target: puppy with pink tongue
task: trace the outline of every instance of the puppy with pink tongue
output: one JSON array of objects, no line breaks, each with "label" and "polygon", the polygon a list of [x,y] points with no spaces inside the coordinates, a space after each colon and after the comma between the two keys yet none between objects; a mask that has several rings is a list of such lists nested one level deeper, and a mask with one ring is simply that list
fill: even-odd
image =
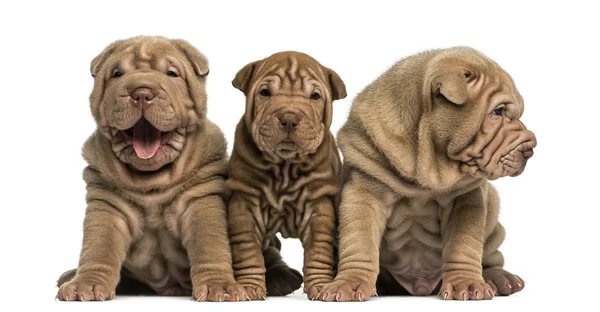
[{"label": "puppy with pink tongue", "polygon": [[166,296],[190,296],[199,301],[228,301],[249,299],[244,288],[234,280],[227,226],[224,185],[228,161],[224,134],[206,116],[206,100],[205,83],[208,72],[208,61],[198,50],[185,41],[158,37],[136,37],[114,42],[91,62],[91,73],[94,78],[94,88],[90,97],[91,111],[98,127],[83,146],[83,156],[88,164],[83,174],[87,187],[87,206],[83,229],[83,239],[78,268],[65,272],[58,280],[58,299],[68,301],[109,300],[121,294],[154,294]]}]

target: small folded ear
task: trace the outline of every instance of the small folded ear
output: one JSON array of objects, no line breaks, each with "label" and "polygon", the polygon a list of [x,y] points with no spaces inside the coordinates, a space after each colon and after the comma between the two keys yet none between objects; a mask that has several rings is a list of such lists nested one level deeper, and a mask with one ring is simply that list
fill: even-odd
[{"label": "small folded ear", "polygon": [[114,42],[105,48],[100,54],[93,58],[93,59],[90,64],[90,70],[91,76],[95,78],[97,75],[102,66],[111,54],[115,51],[118,44],[122,42],[121,40]]},{"label": "small folded ear", "polygon": [[338,74],[333,70],[323,66],[323,69],[327,76],[330,85],[332,96],[332,100],[337,100],[345,98],[347,95],[345,84]]},{"label": "small folded ear", "polygon": [[251,80],[253,76],[255,69],[259,66],[257,66],[260,61],[256,61],[246,65],[241,69],[237,73],[235,77],[232,81],[232,85],[239,90],[246,94]]},{"label": "small folded ear", "polygon": [[462,105],[466,103],[468,98],[467,81],[471,74],[465,69],[457,69],[445,73],[433,79],[431,88],[434,96],[437,97],[441,96],[450,102],[457,105]]},{"label": "small folded ear", "polygon": [[196,75],[200,77],[208,76],[209,71],[208,60],[201,52],[185,40],[179,39],[171,40],[186,57],[192,66]]}]

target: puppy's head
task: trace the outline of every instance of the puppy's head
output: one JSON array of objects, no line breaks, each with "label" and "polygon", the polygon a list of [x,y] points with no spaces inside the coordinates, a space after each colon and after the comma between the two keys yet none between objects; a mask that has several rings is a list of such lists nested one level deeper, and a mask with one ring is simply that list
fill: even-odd
[{"label": "puppy's head", "polygon": [[511,77],[493,61],[480,52],[470,48],[455,48],[443,52],[430,61],[426,74],[426,92],[431,98],[432,123],[437,144],[446,150],[450,158],[461,162],[461,169],[477,177],[486,177],[491,180],[506,176],[517,176],[523,172],[527,161],[533,154],[533,149],[536,145],[536,136],[520,121],[524,108],[523,99],[519,93]]},{"label": "puppy's head", "polygon": [[94,87],[90,99],[92,114],[101,132],[111,141],[113,151],[121,161],[140,171],[154,171],[176,160],[185,144],[186,134],[196,128],[206,115],[205,77],[208,73],[208,64],[206,58],[187,42],[159,37],[149,37],[142,36],[118,41],[105,48],[103,52],[92,60],[90,69],[94,80]]},{"label": "puppy's head", "polygon": [[288,159],[314,153],[323,140],[325,133],[329,129],[332,118],[332,101],[346,97],[345,85],[336,72],[319,64],[316,60],[305,54],[297,52],[279,52],[265,59],[248,64],[238,72],[232,83],[234,87],[244,92],[246,99],[245,123],[259,149],[265,153],[274,154],[284,159]]}]

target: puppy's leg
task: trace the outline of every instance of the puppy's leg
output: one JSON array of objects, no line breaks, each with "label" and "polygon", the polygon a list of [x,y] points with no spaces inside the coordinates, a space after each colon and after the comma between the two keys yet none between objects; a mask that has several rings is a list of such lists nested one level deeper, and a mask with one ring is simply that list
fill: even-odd
[{"label": "puppy's leg", "polygon": [[268,295],[273,296],[284,296],[289,294],[301,287],[303,280],[303,276],[296,270],[289,267],[283,260],[280,254],[281,247],[281,243],[277,237],[273,236],[269,241],[268,247],[262,252],[265,260],[266,274],[266,287]]},{"label": "puppy's leg", "polygon": [[259,230],[254,217],[255,214],[260,215],[259,207],[255,204],[254,198],[235,192],[229,202],[228,215],[229,233],[231,245],[234,275],[237,282],[244,286],[248,295],[251,300],[266,300],[265,270],[265,263],[262,252],[263,233]]},{"label": "puppy's leg", "polygon": [[447,223],[442,230],[443,239],[445,243],[442,253],[442,286],[439,292],[443,299],[470,300],[492,299],[493,295],[492,289],[483,281],[482,270],[482,259],[486,218],[486,209],[484,199],[484,192],[482,188],[478,188],[456,198]]},{"label": "puppy's leg", "polygon": [[187,251],[191,266],[190,273],[193,290],[193,298],[198,301],[236,301],[248,299],[243,287],[235,281],[232,268],[231,252],[228,240],[227,228],[226,207],[221,197],[213,195],[193,200],[181,217],[183,246]]},{"label": "puppy's leg", "polygon": [[489,233],[486,238],[482,263],[483,265],[483,277],[487,284],[492,288],[495,295],[510,295],[520,291],[524,288],[525,284],[523,280],[518,276],[511,273],[503,269],[504,263],[504,258],[502,254],[498,249],[505,238],[505,231],[502,225],[498,222],[499,208],[499,199],[496,191],[490,183],[487,199],[488,213],[487,220],[488,228],[485,232]]},{"label": "puppy's leg", "polygon": [[330,198],[324,197],[311,204],[314,209],[301,236],[304,252],[304,265],[303,269],[304,277],[304,291],[311,300],[317,298],[323,285],[331,283],[334,277],[334,258],[333,251],[335,219],[335,213],[333,205]]},{"label": "puppy's leg", "polygon": [[120,277],[121,267],[132,240],[132,236],[129,225],[124,215],[107,201],[93,200],[88,200],[88,206],[84,222],[84,229],[82,247],[79,264],[76,275],[69,281],[60,286],[57,296],[59,300],[71,301],[76,300],[87,301],[94,300],[103,301],[115,298],[115,289]]},{"label": "puppy's leg", "polygon": [[389,190],[382,191],[383,186],[375,186],[376,182],[358,172],[352,172],[349,181],[343,186],[341,202],[339,210],[339,257],[338,272],[333,282],[325,285],[321,290],[320,298],[329,301],[364,301],[376,294],[376,281],[379,270],[379,248],[386,223],[387,215],[390,205],[384,203],[384,196],[380,194],[390,193]]}]

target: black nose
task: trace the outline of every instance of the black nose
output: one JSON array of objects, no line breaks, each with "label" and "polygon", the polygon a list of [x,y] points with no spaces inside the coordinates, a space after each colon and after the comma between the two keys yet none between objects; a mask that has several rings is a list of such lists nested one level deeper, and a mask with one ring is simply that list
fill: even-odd
[{"label": "black nose", "polygon": [[131,98],[137,103],[143,102],[147,102],[151,101],[154,97],[154,94],[153,94],[151,89],[147,88],[136,88],[131,94]]},{"label": "black nose", "polygon": [[296,128],[301,119],[300,117],[299,117],[295,114],[289,113],[287,113],[277,117],[279,120],[281,125],[285,128],[288,133],[295,131]]}]

